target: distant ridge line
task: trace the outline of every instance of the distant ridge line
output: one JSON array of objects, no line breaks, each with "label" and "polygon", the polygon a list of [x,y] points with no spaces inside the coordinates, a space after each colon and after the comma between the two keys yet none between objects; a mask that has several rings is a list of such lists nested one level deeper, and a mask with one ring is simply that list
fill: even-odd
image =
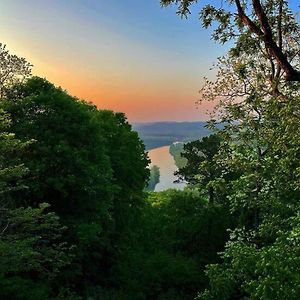
[{"label": "distant ridge line", "polygon": [[134,123],[132,125],[133,129],[138,132],[139,136],[143,141],[146,147],[146,150],[148,150],[164,146],[170,145],[175,142],[188,142],[194,140],[200,139],[205,136],[209,135],[213,132],[211,130],[205,127],[207,123],[206,121],[195,121],[185,122],[166,121],[162,122],[156,122]]}]

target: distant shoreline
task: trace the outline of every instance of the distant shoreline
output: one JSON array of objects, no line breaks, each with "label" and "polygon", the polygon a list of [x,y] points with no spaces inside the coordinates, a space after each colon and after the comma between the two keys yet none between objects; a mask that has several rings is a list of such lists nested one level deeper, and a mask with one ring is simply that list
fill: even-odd
[{"label": "distant shoreline", "polygon": [[140,138],[144,143],[147,151],[161,147],[165,146],[169,146],[176,142],[189,142],[195,140],[201,139],[202,137],[210,135],[212,132],[210,129],[206,128],[206,122],[201,121],[199,122],[163,122],[141,123],[132,123],[133,130],[137,132]]}]

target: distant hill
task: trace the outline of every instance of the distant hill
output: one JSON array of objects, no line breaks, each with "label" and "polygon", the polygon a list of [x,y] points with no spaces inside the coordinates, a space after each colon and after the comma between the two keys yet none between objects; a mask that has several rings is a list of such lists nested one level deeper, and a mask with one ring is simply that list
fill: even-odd
[{"label": "distant hill", "polygon": [[211,134],[211,130],[205,128],[206,122],[155,122],[153,123],[133,123],[132,125],[134,130],[137,131],[140,137],[144,141],[147,151],[158,147],[169,145],[175,142],[186,142],[198,139]]}]

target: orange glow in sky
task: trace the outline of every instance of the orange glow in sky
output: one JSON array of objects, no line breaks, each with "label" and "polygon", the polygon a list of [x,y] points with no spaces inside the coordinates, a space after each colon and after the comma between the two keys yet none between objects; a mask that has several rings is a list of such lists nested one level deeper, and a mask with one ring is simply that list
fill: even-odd
[{"label": "orange glow in sky", "polygon": [[131,122],[161,121],[190,121],[207,119],[206,111],[212,108],[212,104],[204,104],[197,108],[195,103],[199,98],[198,91],[203,83],[202,76],[210,76],[209,69],[213,62],[225,51],[210,41],[209,32],[202,29],[196,16],[187,21],[179,19],[172,10],[160,9],[159,1],[115,0],[110,1],[98,0],[79,1],[55,0],[34,1],[11,0],[0,3],[0,26],[1,42],[6,44],[10,51],[25,58],[34,65],[33,74],[43,77],[67,90],[70,94],[94,103],[100,108],[125,112]]}]

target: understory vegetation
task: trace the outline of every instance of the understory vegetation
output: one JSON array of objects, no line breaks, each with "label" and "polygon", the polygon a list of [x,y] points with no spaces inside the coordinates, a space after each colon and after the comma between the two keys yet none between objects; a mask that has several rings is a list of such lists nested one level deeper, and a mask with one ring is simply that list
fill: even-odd
[{"label": "understory vegetation", "polygon": [[[300,294],[300,80],[297,76],[300,66],[299,53],[299,26],[285,1],[273,0],[260,5],[260,1],[236,1],[237,15],[208,5],[202,12],[202,19],[206,28],[215,20],[220,22],[213,37],[222,42],[234,39],[233,47],[227,55],[218,61],[216,81],[207,81],[201,92],[202,100],[218,101],[216,112],[208,123],[211,135],[184,145],[182,155],[185,161],[178,171],[178,179],[189,183],[185,191],[169,190],[157,193],[145,191],[154,189],[159,177],[159,168],[149,168],[149,161],[144,145],[123,114],[101,109],[85,101],[74,97],[45,79],[31,75],[31,66],[25,59],[9,54],[4,45],[0,44],[0,84],[0,298],[10,300],[71,300],[90,299],[113,300],[223,300],[246,299],[299,300]],[[180,13],[187,14],[193,1],[162,0],[163,5],[178,4]]]}]

